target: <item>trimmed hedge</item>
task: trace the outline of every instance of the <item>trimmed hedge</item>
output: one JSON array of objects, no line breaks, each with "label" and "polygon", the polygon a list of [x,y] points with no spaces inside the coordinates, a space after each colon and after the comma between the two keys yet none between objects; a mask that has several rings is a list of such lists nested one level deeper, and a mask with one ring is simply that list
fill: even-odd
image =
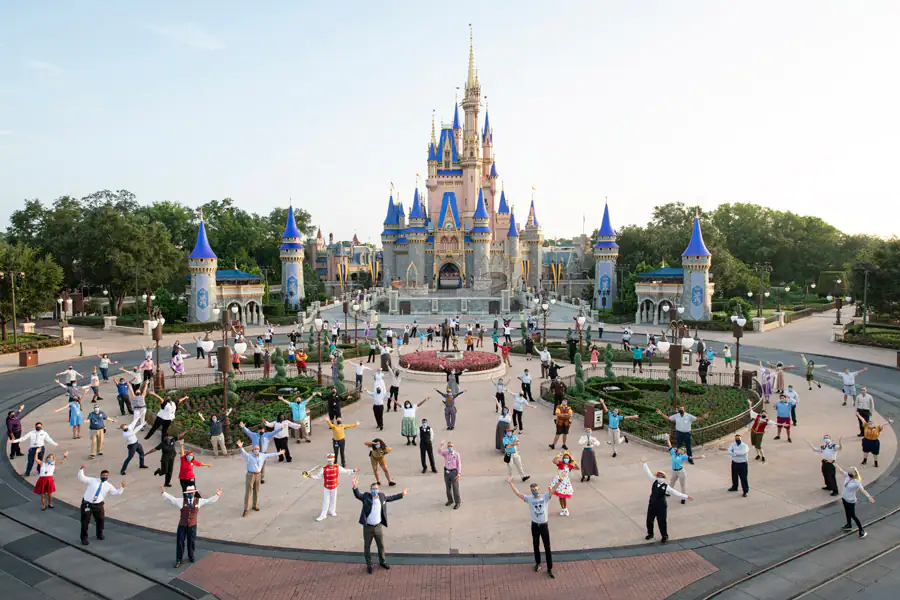
[{"label": "trimmed hedge", "polygon": [[33,339],[26,341],[20,341],[17,348],[13,343],[11,335],[6,343],[0,344],[0,354],[13,354],[25,350],[37,350],[45,348],[49,348],[65,346],[69,343],[60,337],[42,336],[37,336],[41,339]]}]

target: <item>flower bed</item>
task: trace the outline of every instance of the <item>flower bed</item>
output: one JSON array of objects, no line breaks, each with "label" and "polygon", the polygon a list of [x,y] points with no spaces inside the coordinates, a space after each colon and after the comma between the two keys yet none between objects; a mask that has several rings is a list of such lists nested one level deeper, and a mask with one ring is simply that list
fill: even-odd
[{"label": "flower bed", "polygon": [[500,356],[488,352],[468,351],[463,352],[463,359],[455,360],[437,357],[437,351],[427,351],[425,352],[416,352],[404,355],[400,359],[400,366],[413,371],[430,372],[436,373],[443,372],[445,368],[453,368],[457,370],[465,369],[472,372],[485,371],[498,367],[500,363]]},{"label": "flower bed", "polygon": [[18,334],[18,346],[14,345],[12,336],[5,342],[0,343],[0,354],[11,354],[26,350],[36,350],[69,345],[68,341],[59,337],[54,337],[42,335],[22,334]]}]

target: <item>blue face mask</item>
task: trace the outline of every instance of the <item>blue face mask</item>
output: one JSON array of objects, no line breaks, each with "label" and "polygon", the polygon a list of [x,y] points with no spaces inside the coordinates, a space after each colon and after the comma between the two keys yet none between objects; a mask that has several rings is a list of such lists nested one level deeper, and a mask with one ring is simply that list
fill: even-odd
[{"label": "blue face mask", "polygon": [[108,480],[108,476],[101,476],[100,478],[101,482],[106,482]]},{"label": "blue face mask", "polygon": [[568,458],[564,458],[563,461],[565,463],[569,463],[569,459]]},{"label": "blue face mask", "polygon": [[379,492],[378,489],[372,489],[371,492],[370,492],[373,498],[378,496]]}]

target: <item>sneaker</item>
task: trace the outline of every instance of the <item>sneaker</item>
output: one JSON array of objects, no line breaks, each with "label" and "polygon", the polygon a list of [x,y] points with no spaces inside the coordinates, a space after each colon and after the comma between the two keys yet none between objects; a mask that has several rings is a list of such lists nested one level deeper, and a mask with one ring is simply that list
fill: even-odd
[{"label": "sneaker", "polygon": [[863,435],[864,434],[861,433],[857,434],[857,437],[863,437]]},{"label": "sneaker", "polygon": [[530,475],[525,475],[527,476],[522,477],[522,482],[524,482],[528,481],[531,477]]},{"label": "sneaker", "polygon": [[755,458],[755,460],[760,460],[761,458],[758,454]]},{"label": "sneaker", "polygon": [[617,453],[614,452],[612,456],[613,458],[617,457]]},{"label": "sneaker", "polygon": [[541,566],[540,564],[536,564],[534,567],[534,571],[537,572],[538,572],[541,570]]},{"label": "sneaker", "polygon": [[748,493],[749,492],[743,492],[742,497],[747,497]]},{"label": "sneaker", "polygon": [[686,504],[686,499],[681,499],[681,504]]},{"label": "sneaker", "polygon": [[555,579],[555,575],[553,573],[551,569],[548,569],[548,576],[553,579]]},{"label": "sneaker", "polygon": [[792,439],[790,438],[789,437],[787,441],[790,443],[792,443]]},{"label": "sneaker", "polygon": [[859,535],[859,537],[860,539],[864,538],[868,535],[866,531],[861,531]]},{"label": "sneaker", "polygon": [[847,524],[841,528],[843,532],[844,531],[850,531],[853,529],[853,525],[851,524]]},{"label": "sneaker", "polygon": [[654,536],[651,534],[649,534],[645,536],[645,540],[649,540],[653,539]]},{"label": "sneaker", "polygon": [[661,540],[661,544],[666,544],[668,540],[668,536],[662,536]]},{"label": "sneaker", "polygon": [[326,519],[328,517],[325,515],[321,515],[314,519],[318,522],[320,522]]},{"label": "sneaker", "polygon": [[622,438],[626,444],[630,442],[629,441],[627,437],[626,436],[622,436]]},{"label": "sneaker", "polygon": [[568,450],[568,448],[566,444],[563,444],[562,447],[563,450]]},{"label": "sneaker", "polygon": [[878,465],[878,461],[876,459],[874,462],[874,467],[878,468],[876,467],[880,466]]},{"label": "sneaker", "polygon": [[445,506],[450,506],[454,503],[453,502],[452,500],[445,502]]},{"label": "sneaker", "polygon": [[373,569],[372,565],[367,565],[367,573],[369,574],[373,574]]},{"label": "sneaker", "polygon": [[861,465],[866,465],[867,463],[867,458],[864,458],[861,463]]},{"label": "sneaker", "polygon": [[780,438],[780,436],[776,436],[772,439],[777,440],[781,439]]},{"label": "sneaker", "polygon": [[549,448],[551,449],[555,449],[555,444],[548,444]]},{"label": "sneaker", "polygon": [[423,474],[427,472],[427,468],[423,468],[422,471]]},{"label": "sneaker", "polygon": [[736,487],[732,487],[734,488],[728,488],[727,491],[730,492],[734,492],[738,491]]},{"label": "sneaker", "polygon": [[766,458],[764,457],[762,457],[762,463],[766,463]]}]

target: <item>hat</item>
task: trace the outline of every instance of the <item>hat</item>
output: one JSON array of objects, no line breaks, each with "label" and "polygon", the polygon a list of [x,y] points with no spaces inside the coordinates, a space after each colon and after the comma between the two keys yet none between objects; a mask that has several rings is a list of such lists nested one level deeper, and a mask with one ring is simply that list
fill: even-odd
[{"label": "hat", "polygon": [[184,493],[196,493],[196,487],[193,485],[191,485],[186,488]]},{"label": "hat", "polygon": [[666,473],[663,471],[657,471],[655,476],[658,478],[666,478]]},{"label": "hat", "polygon": [[333,460],[335,459],[335,455],[333,453],[331,454],[326,455],[326,459],[330,459]]}]

